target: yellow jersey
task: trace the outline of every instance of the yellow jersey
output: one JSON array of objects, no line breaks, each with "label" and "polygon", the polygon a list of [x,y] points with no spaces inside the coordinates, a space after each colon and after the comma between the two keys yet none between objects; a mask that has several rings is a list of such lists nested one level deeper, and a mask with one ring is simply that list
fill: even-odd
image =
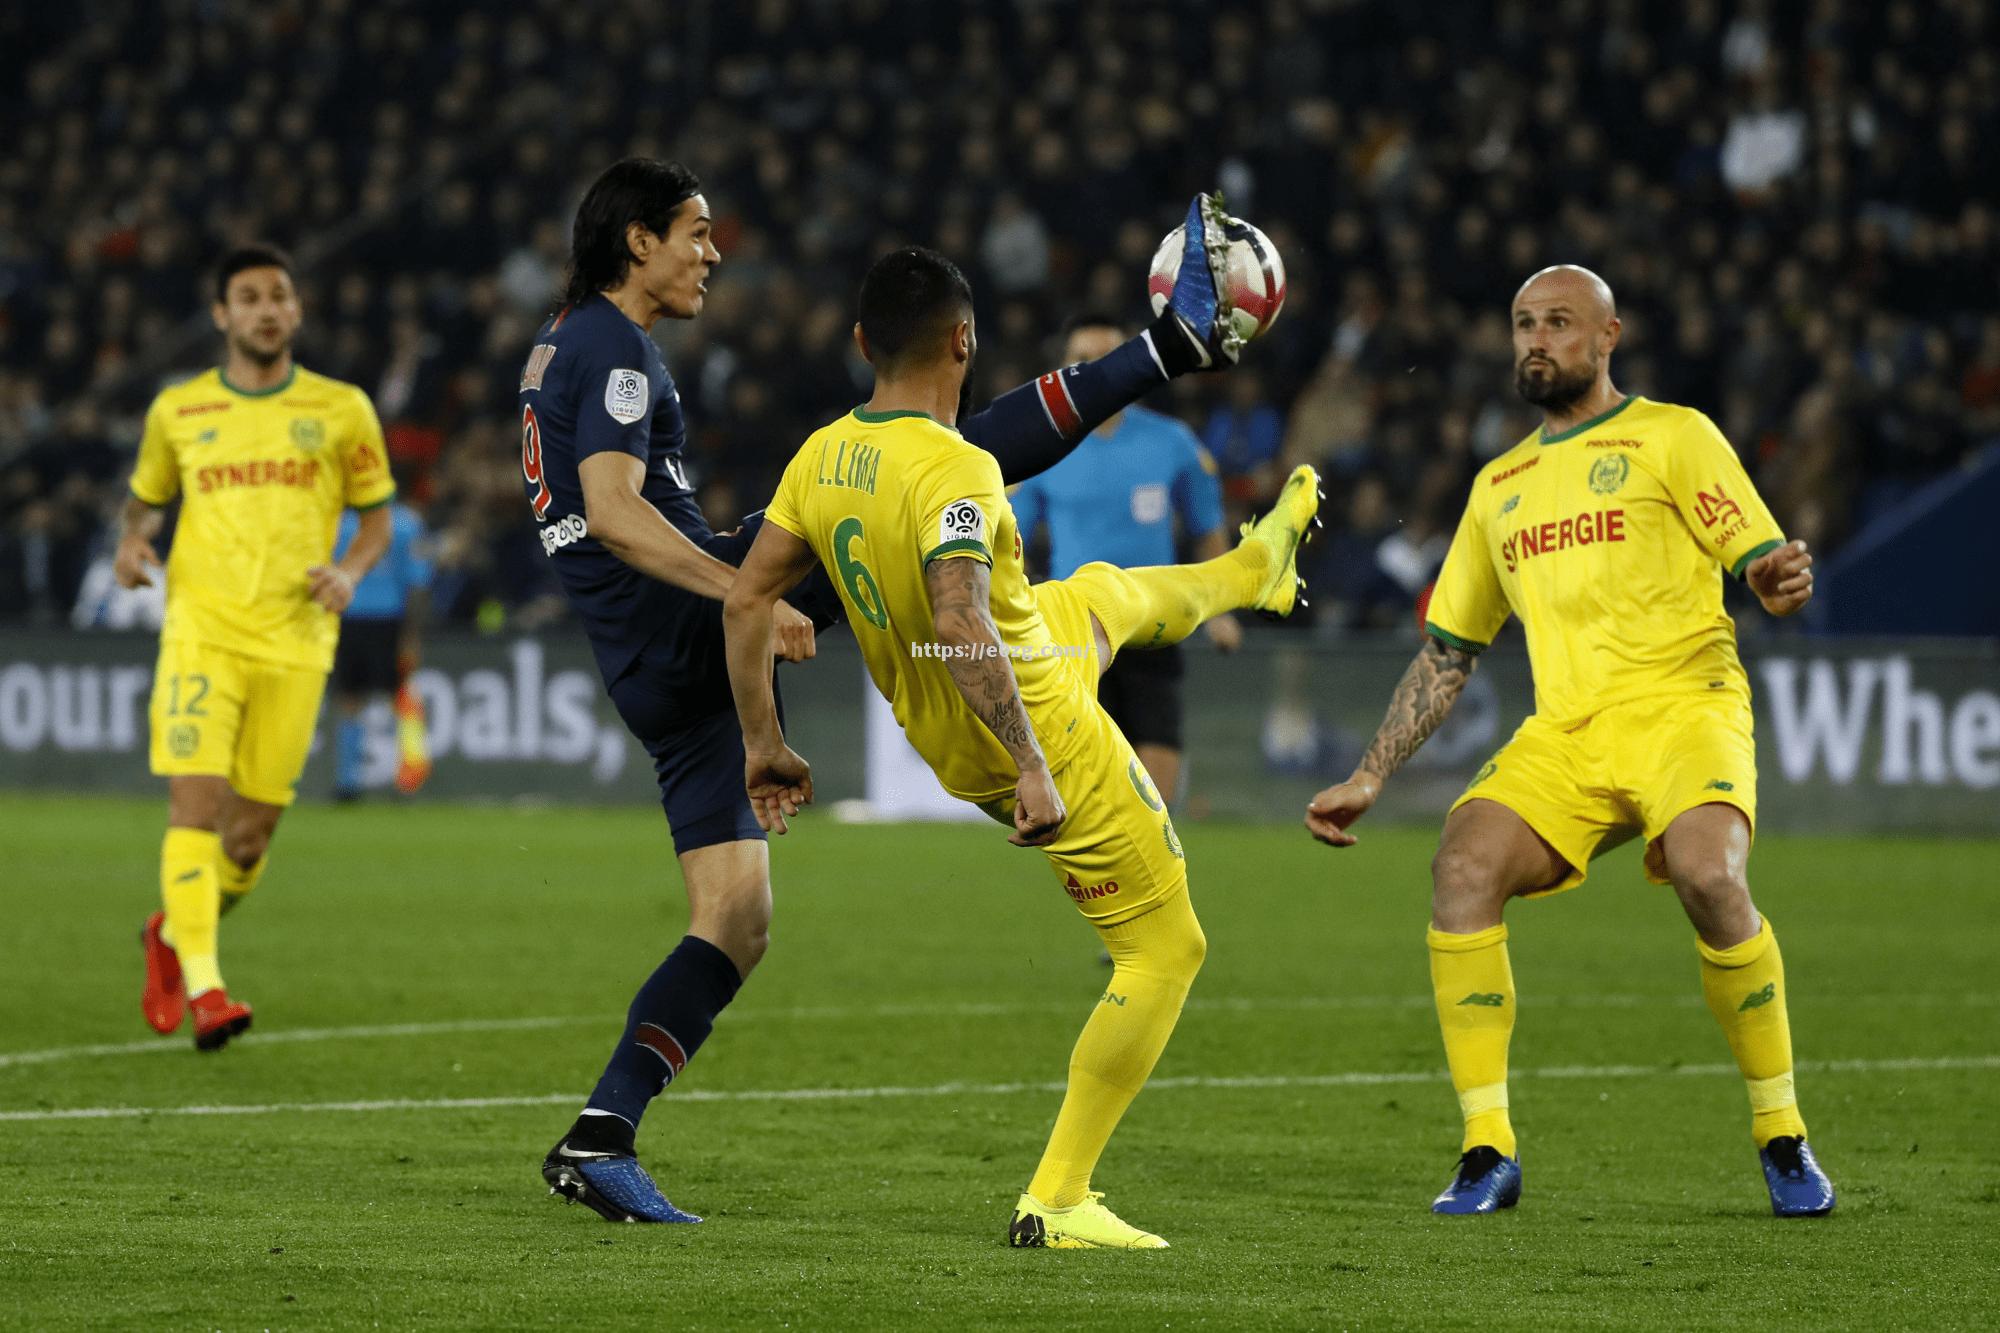
[{"label": "yellow jersey", "polygon": [[1036,735],[1052,771],[1064,767],[1094,728],[1078,725],[1095,707],[1085,673],[1096,671],[1090,645],[1055,645],[1027,578],[1018,531],[995,459],[928,415],[911,412],[872,413],[859,408],[813,434],[788,464],[765,519],[804,540],[835,581],[870,674],[908,738],[949,793],[972,802],[988,802],[1013,793],[1019,773],[1010,755],[960,695],[937,640],[925,571],[935,559],[976,559],[991,567],[990,609]]},{"label": "yellow jersey", "polygon": [[381,428],[369,398],[356,386],[296,368],[283,383],[265,391],[238,391],[215,369],[161,391],[148,410],[130,490],[142,502],[159,507],[179,496],[184,499],[167,566],[166,641],[207,643],[264,660],[329,670],[338,634],[338,617],[317,606],[308,595],[307,569],[330,560],[341,511],[376,507],[394,497]]},{"label": "yellow jersey", "polygon": [[1733,621],[1722,611],[1721,571],[1740,577],[1750,562],[1782,543],[1784,537],[1720,430],[1700,411],[1632,396],[1607,413],[1550,437],[1538,431],[1482,468],[1428,605],[1427,631],[1444,642],[1475,652],[1489,644],[1510,612],[1520,617],[1527,639],[1539,718],[1571,724],[1624,700],[1679,691],[1734,691],[1748,699],[1749,683],[1736,652]]}]

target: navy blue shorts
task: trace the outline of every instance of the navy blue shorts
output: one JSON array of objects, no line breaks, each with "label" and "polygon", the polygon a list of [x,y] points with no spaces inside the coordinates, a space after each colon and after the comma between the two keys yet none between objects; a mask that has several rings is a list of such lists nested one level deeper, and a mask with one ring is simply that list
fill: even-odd
[{"label": "navy blue shorts", "polygon": [[[651,756],[676,853],[733,841],[766,839],[750,807],[743,780],[745,756],[740,729],[727,679],[720,602],[689,596],[678,623],[647,646],[609,687],[610,697],[622,720]],[[822,630],[841,619],[838,597],[823,571],[817,570],[787,598]],[[760,513],[747,519],[739,532],[711,537],[701,543],[709,555],[739,566],[763,520]]]},{"label": "navy blue shorts", "polygon": [[678,855],[715,844],[766,838],[753,814],[744,788],[745,755],[738,719],[733,709],[690,719],[670,714],[658,686],[669,683],[637,673],[625,676],[612,690],[612,699],[624,721],[644,745],[653,762],[663,808]]}]

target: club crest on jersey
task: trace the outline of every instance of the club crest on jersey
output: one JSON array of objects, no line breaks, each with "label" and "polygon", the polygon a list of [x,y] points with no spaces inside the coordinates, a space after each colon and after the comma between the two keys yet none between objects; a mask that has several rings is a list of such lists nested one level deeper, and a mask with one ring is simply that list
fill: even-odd
[{"label": "club crest on jersey", "polygon": [[308,452],[315,452],[324,446],[325,440],[325,430],[323,422],[315,418],[300,418],[292,421],[290,427],[291,440],[297,447]]},{"label": "club crest on jersey", "polygon": [[986,522],[984,512],[975,501],[969,498],[957,501],[947,506],[940,516],[939,543],[966,540],[984,543]]},{"label": "club crest on jersey", "polygon": [[643,372],[631,369],[615,369],[610,372],[605,389],[604,406],[609,416],[622,424],[630,425],[642,419],[647,412],[649,401],[649,384]]},{"label": "club crest on jersey", "polygon": [[1599,458],[1590,469],[1588,481],[1591,490],[1598,494],[1609,495],[1620,489],[1629,476],[1630,466],[1629,458],[1622,454],[1614,454]]},{"label": "club crest on jersey", "polygon": [[1135,757],[1128,764],[1128,778],[1136,792],[1149,807],[1156,812],[1164,811],[1164,805],[1150,776],[1141,765],[1139,760]]},{"label": "club crest on jersey", "polygon": [[1501,506],[1500,513],[1504,515],[1513,511],[1518,506],[1521,496],[1518,493],[1507,498]]}]

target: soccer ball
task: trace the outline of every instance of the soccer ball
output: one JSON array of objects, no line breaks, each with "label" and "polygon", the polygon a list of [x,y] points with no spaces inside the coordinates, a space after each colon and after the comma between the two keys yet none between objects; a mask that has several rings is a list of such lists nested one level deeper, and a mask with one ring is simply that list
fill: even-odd
[{"label": "soccer ball", "polygon": [[[1230,324],[1237,336],[1247,343],[1269,330],[1282,310],[1287,291],[1284,264],[1271,240],[1254,225],[1237,218],[1225,217],[1223,231],[1228,243],[1222,285],[1231,307]],[[1184,227],[1177,227],[1164,238],[1153,256],[1148,283],[1152,309],[1156,317],[1165,310],[1172,292],[1184,252]]]}]

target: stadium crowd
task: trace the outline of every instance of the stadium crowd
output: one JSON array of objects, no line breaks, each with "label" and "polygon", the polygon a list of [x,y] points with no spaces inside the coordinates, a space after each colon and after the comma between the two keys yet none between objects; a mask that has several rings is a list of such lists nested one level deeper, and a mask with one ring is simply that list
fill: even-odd
[{"label": "stadium crowd", "polygon": [[559,287],[569,214],[589,177],[626,152],[680,156],[704,178],[724,259],[701,320],[659,331],[690,411],[690,464],[718,527],[761,505],[796,442],[866,393],[866,370],[848,346],[855,284],[872,256],[902,239],[930,243],[965,263],[980,296],[981,388],[991,394],[1049,368],[1064,318],[1089,307],[1142,317],[1145,264],[1194,191],[1214,184],[1275,239],[1290,268],[1290,305],[1240,369],[1159,396],[1206,437],[1236,511],[1259,504],[1294,460],[1329,473],[1331,539],[1314,556],[1321,627],[1399,623],[1441,558],[1473,468],[1533,427],[1512,391],[1506,304],[1521,279],[1547,262],[1578,261],[1602,271],[1621,298],[1620,386],[1707,410],[1736,444],[1787,528],[1824,549],[2000,431],[2000,237],[1990,186],[2000,165],[2000,20],[1983,0],[1690,0],[1685,4],[1263,0],[1247,5],[1050,0],[954,7],[878,0],[466,5],[320,0],[103,0],[86,14],[15,6],[0,18],[0,115],[13,128],[0,184],[0,617],[87,623],[145,404],[164,381],[213,361],[205,270],[230,241],[265,237],[295,249],[308,311],[300,359],[373,395],[401,473],[438,534],[439,613],[465,623],[525,625],[560,614],[522,498],[513,390],[528,341]]}]

